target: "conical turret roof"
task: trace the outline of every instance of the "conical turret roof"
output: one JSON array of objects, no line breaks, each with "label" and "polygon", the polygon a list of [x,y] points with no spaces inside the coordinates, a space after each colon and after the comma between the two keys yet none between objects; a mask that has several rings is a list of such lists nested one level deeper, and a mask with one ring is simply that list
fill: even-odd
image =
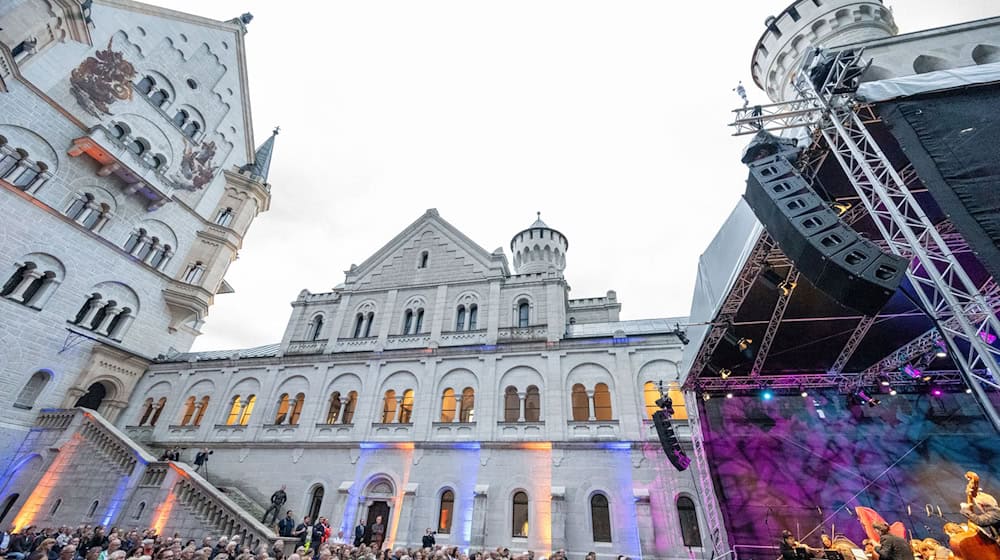
[{"label": "conical turret roof", "polygon": [[241,166],[240,171],[248,172],[252,175],[259,177],[266,183],[268,179],[268,175],[273,151],[275,138],[280,131],[280,127],[275,127],[271,136],[258,147],[255,153],[254,161]]}]

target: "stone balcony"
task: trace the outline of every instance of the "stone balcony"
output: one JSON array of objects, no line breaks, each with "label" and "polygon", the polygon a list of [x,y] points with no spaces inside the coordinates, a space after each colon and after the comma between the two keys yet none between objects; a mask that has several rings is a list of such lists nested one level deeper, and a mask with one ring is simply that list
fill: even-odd
[{"label": "stone balcony", "polygon": [[217,424],[213,426],[211,438],[215,441],[247,441],[253,439],[249,426],[237,424],[230,425],[226,424]]},{"label": "stone balcony", "polygon": [[447,346],[474,345],[481,344],[486,344],[487,340],[487,329],[479,329],[477,330],[442,332],[440,336],[440,346]]},{"label": "stone balcony", "polygon": [[536,326],[500,328],[498,332],[498,343],[517,341],[543,341],[547,339],[547,326],[543,325],[534,325]]},{"label": "stone balcony", "polygon": [[164,439],[170,442],[182,442],[197,441],[200,439],[198,434],[202,426],[191,424],[187,425],[169,425]]},{"label": "stone balcony", "polygon": [[350,352],[372,351],[376,349],[378,338],[376,337],[367,337],[363,338],[359,338],[339,339],[336,344],[337,351]]},{"label": "stone balcony", "polygon": [[404,335],[390,335],[387,339],[385,349],[420,348],[425,348],[430,345],[431,339],[429,332],[420,334]]},{"label": "stone balcony", "polygon": [[304,430],[300,430],[299,424],[266,424],[261,427],[257,441],[293,441],[301,439],[303,434]]},{"label": "stone balcony", "polygon": [[286,355],[299,354],[322,354],[328,342],[328,339],[316,339],[318,340],[302,341],[291,341],[285,353]]},{"label": "stone balcony", "polygon": [[434,422],[432,425],[431,440],[436,441],[464,441],[476,439],[476,422]]},{"label": "stone balcony", "polygon": [[354,432],[354,423],[337,423],[333,424],[317,423],[314,427],[311,439],[317,441],[344,441],[351,440]]},{"label": "stone balcony", "polygon": [[531,422],[507,422],[501,421],[497,423],[498,429],[498,439],[505,440],[543,440],[545,436],[544,430],[545,426],[545,421]]},{"label": "stone balcony", "polygon": [[154,426],[148,425],[142,426],[126,426],[124,430],[127,435],[132,439],[140,443],[149,443],[153,438],[153,434]]},{"label": "stone balcony", "polygon": [[573,440],[615,440],[620,439],[619,420],[593,420],[591,421],[568,421],[568,437]]}]

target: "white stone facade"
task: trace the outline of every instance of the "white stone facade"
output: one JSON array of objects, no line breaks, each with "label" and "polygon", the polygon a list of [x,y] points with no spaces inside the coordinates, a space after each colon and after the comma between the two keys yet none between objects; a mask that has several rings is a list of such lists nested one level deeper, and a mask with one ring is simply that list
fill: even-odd
[{"label": "white stone facade", "polygon": [[[189,349],[215,294],[228,289],[222,278],[253,218],[268,207],[270,195],[266,180],[238,169],[254,159],[244,48],[245,25],[241,21],[217,22],[125,0],[96,1],[92,5],[36,0],[12,0],[0,6],[0,200],[0,402],[0,467],[5,470],[40,409],[73,405],[86,393],[100,412],[113,420],[126,405],[131,389],[152,359],[163,352]],[[156,76],[156,87],[144,92],[141,83],[146,76]],[[225,208],[233,209],[224,225],[217,218]],[[199,261],[203,271],[194,279],[189,271]]]},{"label": "white stone facade", "polygon": [[[437,542],[462,546],[508,546],[542,552],[565,548],[578,555],[593,549],[605,557],[620,553],[651,558],[701,557],[701,542],[689,550],[684,544],[677,500],[699,501],[692,472],[678,472],[668,463],[648,417],[646,383],[676,380],[682,348],[671,320],[617,321],[619,305],[613,291],[607,297],[571,300],[560,267],[565,265],[565,239],[560,260],[534,259],[552,264],[535,273],[511,275],[503,251],[487,253],[431,209],[364,263],[348,270],[346,282],[327,295],[304,292],[296,299],[283,343],[242,351],[183,354],[150,367],[117,424],[133,438],[155,448],[184,447],[186,458],[204,445],[213,448],[208,480],[223,488],[233,487],[262,505],[280,484],[288,485],[289,504],[298,518],[312,509],[346,532],[382,503],[389,509],[389,534],[394,544],[416,545],[426,528],[442,529]],[[599,493],[609,502],[610,538],[594,532],[592,501]],[[514,524],[514,495],[520,491],[527,496],[528,529],[522,537]],[[442,499],[447,491],[454,499],[450,526],[438,526]],[[536,223],[530,236],[548,238],[551,228]],[[677,421],[677,431],[686,441],[687,422]]]}]

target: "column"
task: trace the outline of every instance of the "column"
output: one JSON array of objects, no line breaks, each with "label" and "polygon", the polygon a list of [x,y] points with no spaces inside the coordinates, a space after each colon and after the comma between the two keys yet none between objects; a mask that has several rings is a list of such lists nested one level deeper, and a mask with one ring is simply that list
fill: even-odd
[{"label": "column", "polygon": [[30,305],[35,308],[40,309],[45,305],[61,282],[54,277],[50,277],[45,280],[40,288],[36,293]]},{"label": "column", "polygon": [[110,215],[106,213],[101,212],[98,220],[92,228],[91,227],[92,231],[100,231],[107,222],[109,221]]},{"label": "column", "polygon": [[460,422],[461,409],[462,399],[462,395],[456,391],[454,396],[455,400],[455,413],[453,419],[454,423]]},{"label": "column", "polygon": [[161,247],[162,246],[158,243],[153,243],[150,250],[143,259],[143,263],[149,265],[151,264],[152,260]]},{"label": "column", "polygon": [[27,170],[30,163],[26,158],[22,158],[17,162],[15,166],[8,171],[3,177],[6,180],[10,183],[13,184],[21,174]]},{"label": "column", "polygon": [[525,412],[526,392],[518,392],[519,402],[519,415],[518,422],[525,422]]},{"label": "column", "polygon": [[130,252],[130,255],[137,256],[145,246],[150,240],[150,236],[142,235],[138,240],[135,245]]},{"label": "column", "polygon": [[121,340],[136,317],[130,313],[125,315],[124,315],[118,323],[113,331],[109,333],[109,337],[115,340]]},{"label": "column", "polygon": [[94,331],[100,334],[107,336],[111,333],[107,332],[113,321],[122,311],[122,309],[115,307],[110,307],[102,321]]},{"label": "column", "polygon": [[164,270],[171,258],[174,254],[173,251],[167,251],[165,252],[163,257],[156,269],[161,271]]},{"label": "column", "polygon": [[291,422],[297,402],[297,398],[289,396],[288,409],[283,423],[287,425],[292,425],[292,422]]},{"label": "column", "polygon": [[98,312],[103,308],[108,305],[109,302],[105,302],[97,300],[92,303],[82,319],[78,324],[85,327],[89,326]]},{"label": "column", "polygon": [[23,299],[24,294],[30,285],[36,280],[42,278],[43,274],[37,269],[32,269],[25,272],[23,278],[14,290],[9,294],[6,297],[15,301],[26,303]]},{"label": "column", "polygon": [[349,396],[342,394],[340,398],[340,402],[338,408],[336,419],[336,423],[344,424],[344,413],[346,409],[347,404],[349,401]]},{"label": "column", "polygon": [[404,397],[400,396],[396,398],[397,405],[396,410],[396,423],[402,423],[403,415],[403,408],[402,406],[403,402],[403,398]]},{"label": "column", "polygon": [[596,420],[595,407],[595,394],[594,390],[587,390],[586,392],[588,400],[588,404],[589,412],[588,420],[592,422]]},{"label": "column", "polygon": [[78,216],[75,221],[80,224],[83,225],[90,215],[91,213],[99,211],[99,204],[94,201],[89,201],[84,206],[84,210],[80,212]]}]

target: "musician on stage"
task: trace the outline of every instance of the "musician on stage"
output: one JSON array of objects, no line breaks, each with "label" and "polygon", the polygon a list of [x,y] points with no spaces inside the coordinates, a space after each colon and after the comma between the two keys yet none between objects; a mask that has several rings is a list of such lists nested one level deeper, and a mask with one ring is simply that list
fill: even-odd
[{"label": "musician on stage", "polygon": [[805,549],[794,538],[791,532],[787,530],[782,530],[782,539],[780,544],[781,560],[798,560],[797,549]]},{"label": "musician on stage", "polygon": [[988,527],[1000,530],[1000,508],[987,503],[977,505],[982,511],[982,513],[977,513],[972,510],[972,506],[967,503],[962,503],[961,508],[962,514],[973,523],[981,527]]},{"label": "musician on stage", "polygon": [[882,522],[876,522],[872,526],[880,535],[879,543],[875,545],[874,550],[878,555],[880,560],[914,560],[913,552],[909,544],[903,539],[890,533],[888,525]]}]

